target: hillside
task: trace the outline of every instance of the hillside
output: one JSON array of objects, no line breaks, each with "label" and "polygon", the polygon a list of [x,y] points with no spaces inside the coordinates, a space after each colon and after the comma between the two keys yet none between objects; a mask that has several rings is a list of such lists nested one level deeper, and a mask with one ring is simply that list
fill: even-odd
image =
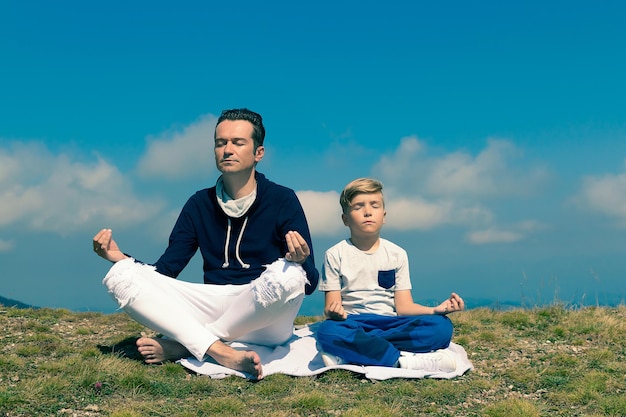
[{"label": "hillside", "polygon": [[[393,380],[374,382],[347,371],[335,370],[316,377],[295,378],[272,374],[257,384],[235,377],[217,380],[191,374],[176,363],[150,367],[141,363],[133,347],[135,337],[149,332],[122,314],[74,313],[67,310],[0,308],[0,415],[9,417],[26,416],[198,416],[211,415],[234,416],[246,415],[263,416],[507,416],[626,416],[626,307],[571,309],[556,305],[539,309],[498,311],[482,308],[452,315],[456,328],[455,342],[465,347],[475,367],[473,371],[453,380]],[[299,317],[298,323],[312,322],[317,318]]]},{"label": "hillside", "polygon": [[34,306],[29,305],[16,300],[14,300],[0,296],[0,306],[4,306],[18,308],[22,309],[27,308],[33,308]]}]

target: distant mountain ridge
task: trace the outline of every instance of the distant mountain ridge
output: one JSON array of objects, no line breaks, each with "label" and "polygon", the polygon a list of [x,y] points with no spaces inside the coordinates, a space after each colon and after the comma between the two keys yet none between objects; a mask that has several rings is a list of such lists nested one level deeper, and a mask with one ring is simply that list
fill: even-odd
[{"label": "distant mountain ridge", "polygon": [[0,305],[6,306],[7,307],[11,307],[23,309],[30,308],[34,308],[36,307],[21,302],[16,300],[10,299],[0,296]]}]

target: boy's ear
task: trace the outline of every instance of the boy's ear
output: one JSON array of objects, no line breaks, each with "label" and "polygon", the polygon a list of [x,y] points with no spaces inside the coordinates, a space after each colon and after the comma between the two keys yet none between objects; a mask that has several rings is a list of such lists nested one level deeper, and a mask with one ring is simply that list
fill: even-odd
[{"label": "boy's ear", "polygon": [[343,222],[344,226],[348,226],[347,220],[347,216],[346,215],[342,213],[341,217]]},{"label": "boy's ear", "polygon": [[386,209],[383,213],[383,225],[386,221]]}]

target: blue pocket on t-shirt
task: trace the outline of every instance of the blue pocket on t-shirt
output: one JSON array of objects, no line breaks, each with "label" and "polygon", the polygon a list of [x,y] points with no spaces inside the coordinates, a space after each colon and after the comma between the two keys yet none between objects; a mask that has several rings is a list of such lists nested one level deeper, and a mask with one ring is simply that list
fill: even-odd
[{"label": "blue pocket on t-shirt", "polygon": [[388,289],[394,286],[395,284],[396,277],[395,276],[395,270],[387,270],[385,271],[378,271],[378,282],[380,286],[386,289]]}]

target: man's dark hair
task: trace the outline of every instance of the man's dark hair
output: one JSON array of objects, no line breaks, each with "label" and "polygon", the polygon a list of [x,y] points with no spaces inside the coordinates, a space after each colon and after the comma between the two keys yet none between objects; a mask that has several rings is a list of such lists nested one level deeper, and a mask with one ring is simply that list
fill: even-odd
[{"label": "man's dark hair", "polygon": [[250,122],[253,126],[253,131],[252,138],[255,144],[255,148],[263,145],[265,134],[265,128],[264,128],[261,115],[245,108],[239,109],[223,110],[217,121],[216,126],[225,120],[235,121],[238,120],[244,120]]}]

